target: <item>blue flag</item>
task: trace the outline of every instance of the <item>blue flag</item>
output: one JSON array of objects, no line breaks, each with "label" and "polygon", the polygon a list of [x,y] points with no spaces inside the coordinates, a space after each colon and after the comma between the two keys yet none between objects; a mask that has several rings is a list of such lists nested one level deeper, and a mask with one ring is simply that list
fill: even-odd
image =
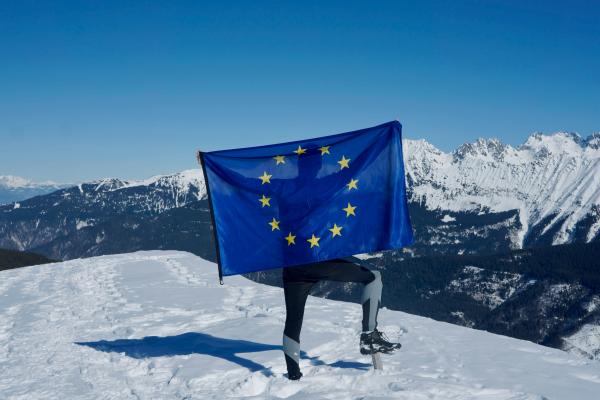
[{"label": "blue flag", "polygon": [[371,128],[308,140],[248,148],[199,153],[203,167],[215,230],[220,275],[230,275],[310,263],[363,253],[389,249],[397,249],[412,243],[413,237],[408,211],[405,182],[400,122],[394,121]]}]

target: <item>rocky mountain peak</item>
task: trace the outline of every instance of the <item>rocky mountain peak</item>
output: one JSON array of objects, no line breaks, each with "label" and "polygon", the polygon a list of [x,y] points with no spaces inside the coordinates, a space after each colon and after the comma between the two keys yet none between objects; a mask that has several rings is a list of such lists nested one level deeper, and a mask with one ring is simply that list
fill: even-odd
[{"label": "rocky mountain peak", "polygon": [[117,178],[107,178],[92,182],[92,184],[95,184],[95,191],[103,190],[108,191],[119,189],[126,186],[126,182]]},{"label": "rocky mountain peak", "polygon": [[470,143],[466,143],[458,147],[453,153],[454,159],[457,161],[465,159],[467,157],[478,157],[486,159],[501,160],[508,146],[504,144],[499,140],[495,138],[487,139],[479,138],[474,142]]},{"label": "rocky mountain peak", "polygon": [[596,132],[587,137],[585,140],[586,147],[597,150],[600,149],[600,132]]}]

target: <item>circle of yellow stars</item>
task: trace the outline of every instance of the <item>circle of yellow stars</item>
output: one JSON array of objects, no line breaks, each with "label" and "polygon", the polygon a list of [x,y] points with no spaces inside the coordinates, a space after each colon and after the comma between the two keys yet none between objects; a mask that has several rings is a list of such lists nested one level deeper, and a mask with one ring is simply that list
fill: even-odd
[{"label": "circle of yellow stars", "polygon": [[[347,206],[341,209],[345,214],[345,218],[355,217],[357,206],[347,202]],[[331,232],[331,239],[342,235],[343,226],[338,226],[335,222],[332,227],[327,229]],[[257,178],[261,180],[261,185],[270,184],[273,175],[264,170],[262,175]],[[313,233],[311,237],[305,240],[310,244],[310,248],[319,247],[320,238]],[[337,161],[341,170],[348,168],[351,160],[344,155],[342,155],[341,159]],[[281,230],[280,225],[281,221],[272,216],[272,220],[267,224],[271,227],[271,231]],[[358,190],[358,184],[359,180],[351,178],[349,182],[345,185],[348,191]],[[271,198],[263,194],[258,200],[262,208],[271,206],[270,202]],[[292,233],[294,232],[290,232],[284,238],[289,246],[296,245],[296,240],[297,236]],[[276,166],[286,163],[286,156],[282,155],[277,155],[273,157]],[[323,146],[318,149],[320,156],[331,155],[330,150],[331,146]],[[297,149],[293,151],[298,157],[307,153],[308,149],[304,148],[299,144]]]}]

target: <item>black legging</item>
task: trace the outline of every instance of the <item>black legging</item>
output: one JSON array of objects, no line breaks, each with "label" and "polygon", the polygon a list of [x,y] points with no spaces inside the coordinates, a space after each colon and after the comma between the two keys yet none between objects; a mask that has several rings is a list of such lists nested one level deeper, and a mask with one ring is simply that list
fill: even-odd
[{"label": "black legging", "polygon": [[365,285],[362,297],[362,307],[363,311],[362,326],[362,331],[370,331],[375,329],[377,325],[377,313],[380,305],[382,285],[380,273],[341,259],[294,267],[283,268],[283,280],[286,309],[286,319],[283,338],[283,349],[289,375],[297,375],[299,372],[300,334],[306,300],[311,288],[318,282],[322,280],[344,282],[357,282]]}]

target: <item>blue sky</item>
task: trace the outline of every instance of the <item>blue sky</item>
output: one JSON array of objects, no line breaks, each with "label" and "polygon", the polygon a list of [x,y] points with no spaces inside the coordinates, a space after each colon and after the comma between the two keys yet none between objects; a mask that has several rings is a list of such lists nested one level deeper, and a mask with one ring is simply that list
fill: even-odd
[{"label": "blue sky", "polygon": [[600,129],[600,3],[591,1],[463,1],[367,2],[339,1],[265,2],[105,1],[35,2],[20,0],[0,2],[0,174],[14,174],[36,179],[75,181],[106,177],[138,178],[195,167],[195,149],[212,150],[280,142],[353,130],[396,119],[403,123],[405,137],[426,139],[445,151],[478,137],[497,137],[510,144],[521,144],[531,132],[576,131],[585,136]]}]

